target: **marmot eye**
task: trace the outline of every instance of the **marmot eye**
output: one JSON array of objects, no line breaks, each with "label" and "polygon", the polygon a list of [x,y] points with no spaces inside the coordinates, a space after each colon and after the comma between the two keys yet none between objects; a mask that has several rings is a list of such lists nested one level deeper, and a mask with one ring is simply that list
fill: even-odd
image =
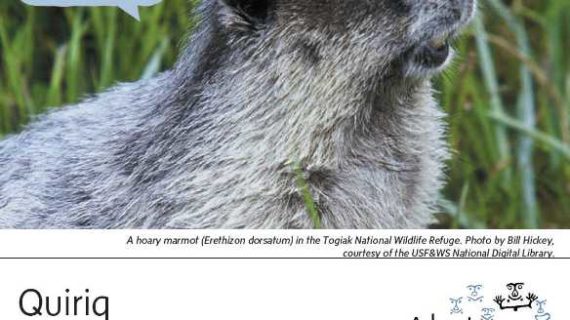
[{"label": "marmot eye", "polygon": [[264,22],[269,18],[270,12],[271,1],[265,0],[254,0],[252,1],[246,1],[245,0],[246,4],[243,9],[245,10],[247,14],[254,18]]}]

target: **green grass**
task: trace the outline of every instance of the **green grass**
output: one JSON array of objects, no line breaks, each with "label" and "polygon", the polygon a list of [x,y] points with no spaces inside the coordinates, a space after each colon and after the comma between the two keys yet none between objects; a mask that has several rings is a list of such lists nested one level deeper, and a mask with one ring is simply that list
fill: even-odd
[{"label": "green grass", "polygon": [[482,13],[467,36],[459,44],[462,59],[450,76],[440,79],[441,97],[450,116],[450,141],[456,153],[449,170],[450,181],[445,192],[446,198],[459,203],[462,196],[466,199],[449,223],[456,223],[459,216],[463,217],[462,224],[468,227],[472,225],[503,228],[570,227],[570,138],[568,114],[570,110],[570,55],[566,54],[570,48],[570,2],[562,0],[536,1],[498,1],[488,0],[481,3]]},{"label": "green grass", "polygon": [[[442,224],[449,227],[544,228],[570,227],[570,4],[568,0],[517,0],[511,1],[481,0],[482,14],[463,38],[456,43],[460,56],[452,69],[437,80],[438,96],[449,115],[449,139],[454,155],[448,170],[449,182],[444,192]],[[141,23],[114,8],[79,8],[63,9],[26,7],[19,1],[3,1],[0,5],[0,136],[18,130],[34,116],[50,107],[76,102],[88,94],[103,90],[118,81],[129,81],[152,75],[171,66],[175,60],[181,42],[192,23],[188,18],[192,3],[185,0],[167,0],[154,7],[141,9]],[[299,180],[313,219],[319,219],[309,193]]]},{"label": "green grass", "polygon": [[16,131],[34,115],[43,112],[47,107],[76,102],[86,95],[107,88],[118,81],[132,81],[159,70],[167,68],[174,62],[179,44],[191,22],[188,18],[191,5],[185,0],[168,0],[157,6],[142,9],[142,24],[115,8],[36,8],[25,6],[19,1],[3,1],[0,6],[0,134]]},{"label": "green grass", "polygon": [[296,182],[297,188],[301,194],[305,205],[305,209],[311,220],[314,229],[321,229],[321,217],[314,199],[314,195],[312,194],[308,183],[305,176],[300,162],[296,161],[292,165],[293,170],[296,178]]}]

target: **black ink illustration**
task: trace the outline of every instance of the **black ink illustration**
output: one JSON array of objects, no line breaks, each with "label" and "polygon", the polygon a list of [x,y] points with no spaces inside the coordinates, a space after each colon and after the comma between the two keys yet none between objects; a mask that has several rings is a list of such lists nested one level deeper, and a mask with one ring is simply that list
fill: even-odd
[{"label": "black ink illustration", "polygon": [[510,291],[506,299],[500,295],[495,297],[494,301],[498,304],[501,310],[508,309],[513,309],[515,312],[523,308],[528,308],[532,309],[532,304],[539,298],[534,294],[529,292],[525,299],[521,291],[524,287],[524,283],[511,283],[507,284],[507,289]]}]

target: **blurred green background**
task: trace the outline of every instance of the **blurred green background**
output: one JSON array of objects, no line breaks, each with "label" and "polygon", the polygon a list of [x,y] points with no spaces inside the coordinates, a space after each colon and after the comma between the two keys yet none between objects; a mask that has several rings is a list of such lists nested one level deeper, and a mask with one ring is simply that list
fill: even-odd
[{"label": "blurred green background", "polygon": [[[570,228],[570,0],[481,0],[481,14],[466,34],[456,44],[460,55],[452,68],[436,80],[438,96],[449,115],[449,140],[454,152],[448,171],[449,182],[444,191],[439,227],[470,228]],[[160,5],[141,9],[141,23],[115,8],[35,8],[26,6],[17,0],[0,2],[0,137],[19,130],[36,114],[46,111],[49,107],[76,102],[88,94],[104,90],[118,81],[131,81],[151,76],[172,66],[182,42],[194,23],[189,17],[197,1],[183,0],[164,0]]]}]

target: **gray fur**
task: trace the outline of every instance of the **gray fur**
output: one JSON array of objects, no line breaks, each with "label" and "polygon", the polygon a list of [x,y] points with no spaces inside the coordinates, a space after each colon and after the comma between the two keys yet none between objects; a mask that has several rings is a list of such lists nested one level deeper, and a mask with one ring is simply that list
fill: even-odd
[{"label": "gray fur", "polygon": [[438,70],[424,70],[411,59],[418,45],[441,33],[455,34],[474,15],[474,0],[205,0],[199,10],[201,21],[174,68],[150,80],[121,85],[75,106],[65,107],[42,116],[21,133],[0,142],[0,228],[312,228],[290,164],[299,161],[326,228],[423,228],[430,220],[442,181],[443,163],[448,157],[442,120],[444,116],[433,99],[429,77]]}]

